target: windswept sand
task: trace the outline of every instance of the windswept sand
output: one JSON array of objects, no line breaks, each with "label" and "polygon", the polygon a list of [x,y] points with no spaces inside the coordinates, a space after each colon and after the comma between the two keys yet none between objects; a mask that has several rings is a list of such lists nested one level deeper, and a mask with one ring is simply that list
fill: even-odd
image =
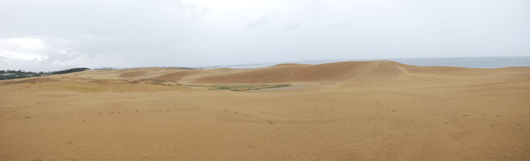
[{"label": "windswept sand", "polygon": [[[195,70],[150,68],[104,71],[90,71],[45,77],[0,81],[0,160],[44,160],[261,160],[419,160],[530,160],[530,68],[517,67],[492,69],[479,69],[448,67],[431,67],[411,66],[390,61],[367,61],[363,62],[343,62],[317,65],[289,64],[257,69],[221,69]],[[240,92],[224,91],[212,91],[199,87],[176,86],[175,84],[277,84],[288,83],[300,88]]]}]

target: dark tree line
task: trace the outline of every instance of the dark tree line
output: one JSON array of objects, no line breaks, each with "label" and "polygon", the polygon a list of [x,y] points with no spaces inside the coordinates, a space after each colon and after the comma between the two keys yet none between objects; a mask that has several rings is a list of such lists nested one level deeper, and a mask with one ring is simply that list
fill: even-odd
[{"label": "dark tree line", "polygon": [[32,71],[27,72],[23,70],[0,70],[0,80],[13,79],[20,78],[24,78],[40,76],[45,76],[57,74],[65,74],[70,73],[83,71],[87,70],[91,70],[88,68],[74,68],[70,69],[58,71],[44,72],[43,71],[37,72],[30,72]]},{"label": "dark tree line", "polygon": [[88,68],[73,68],[65,70],[64,70],[52,72],[52,74],[65,74],[70,73],[83,71],[87,70],[91,70]]}]

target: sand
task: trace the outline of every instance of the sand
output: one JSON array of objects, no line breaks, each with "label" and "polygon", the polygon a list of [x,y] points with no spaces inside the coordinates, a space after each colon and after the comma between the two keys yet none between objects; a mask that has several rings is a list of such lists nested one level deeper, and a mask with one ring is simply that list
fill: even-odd
[{"label": "sand", "polygon": [[[315,65],[289,64],[257,69],[219,69],[197,70],[152,68],[100,71],[90,71],[45,77],[0,81],[0,160],[162,160],[403,160],[530,160],[530,68],[516,67],[492,69],[411,66],[390,61],[368,61],[364,62],[346,62]],[[212,91],[202,87],[178,86],[174,84],[202,85],[215,84],[278,84],[291,83],[293,88],[282,90],[240,91]]]}]

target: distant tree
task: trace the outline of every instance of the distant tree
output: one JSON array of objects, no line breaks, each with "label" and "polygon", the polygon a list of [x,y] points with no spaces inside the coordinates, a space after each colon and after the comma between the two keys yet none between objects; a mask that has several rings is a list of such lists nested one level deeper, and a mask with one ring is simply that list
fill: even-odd
[{"label": "distant tree", "polygon": [[52,74],[65,74],[69,73],[78,72],[82,71],[89,70],[89,68],[71,68],[73,69],[69,69],[60,71],[52,72]]},{"label": "distant tree", "polygon": [[94,69],[96,70],[116,70],[116,69],[109,67],[103,67],[99,68]]},{"label": "distant tree", "polygon": [[[77,72],[88,70],[91,70],[88,68],[70,68],[72,69],[62,70],[61,71],[45,72],[41,71],[37,73],[37,72],[26,71],[22,70],[0,70],[0,80],[10,79],[23,78],[33,77],[38,76],[56,74],[63,74]],[[3,75],[7,73],[13,73],[11,74]]]}]

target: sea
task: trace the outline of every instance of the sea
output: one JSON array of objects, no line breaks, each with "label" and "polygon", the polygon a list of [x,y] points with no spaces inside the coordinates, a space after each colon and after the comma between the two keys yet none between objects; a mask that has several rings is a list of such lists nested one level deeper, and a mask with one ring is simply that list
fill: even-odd
[{"label": "sea", "polygon": [[381,59],[340,59],[318,60],[294,61],[259,63],[246,64],[230,65],[216,66],[196,67],[197,68],[205,69],[222,68],[238,68],[242,69],[251,68],[260,68],[272,66],[279,64],[291,63],[304,64],[310,64],[314,65],[328,63],[351,61],[364,61],[385,60],[389,60],[409,65],[424,66],[448,66],[455,67],[478,68],[493,68],[516,67],[530,67],[530,56],[513,56],[509,57],[454,57],[432,58],[403,58]]}]

